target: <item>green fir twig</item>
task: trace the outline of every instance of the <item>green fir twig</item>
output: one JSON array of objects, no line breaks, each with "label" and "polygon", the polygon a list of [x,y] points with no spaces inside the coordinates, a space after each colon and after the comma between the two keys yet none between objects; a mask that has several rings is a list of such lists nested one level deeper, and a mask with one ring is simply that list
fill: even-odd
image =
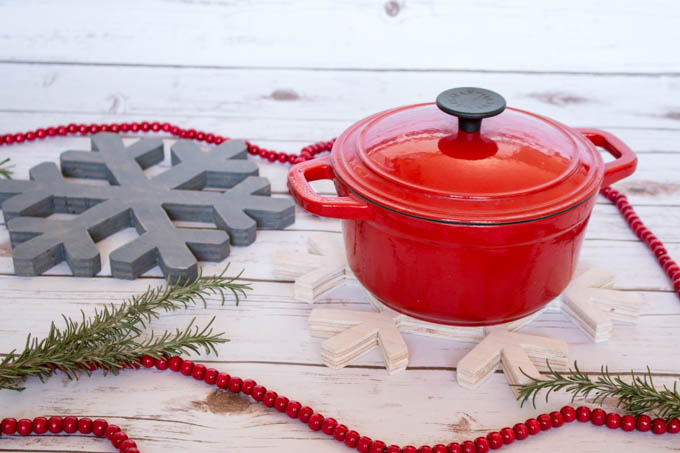
[{"label": "green fir twig", "polygon": [[12,350],[0,363],[0,389],[23,390],[23,382],[26,377],[33,376],[44,382],[55,370],[61,371],[70,379],[77,379],[81,372],[90,375],[92,369],[101,368],[115,374],[121,369],[134,363],[143,355],[149,355],[155,358],[201,351],[217,353],[215,345],[229,341],[222,337],[223,333],[213,333],[212,327],[215,317],[203,328],[195,326],[195,317],[184,329],[156,335],[152,332],[146,339],[141,337],[150,321],[159,317],[162,312],[173,311],[201,303],[206,308],[206,297],[217,296],[225,303],[227,294],[231,294],[237,303],[251,289],[250,285],[236,282],[241,273],[232,278],[223,277],[228,267],[220,275],[203,279],[199,276],[195,281],[147,288],[144,293],[133,296],[117,306],[112,303],[97,311],[88,319],[83,311],[80,321],[62,316],[66,327],[59,329],[53,321],[46,337],[40,340],[28,334],[24,350],[20,353]]},{"label": "green fir twig", "polygon": [[562,373],[552,368],[546,360],[548,371],[544,378],[535,378],[522,371],[525,376],[531,380],[529,384],[518,385],[518,398],[523,406],[530,399],[535,408],[537,395],[545,390],[546,403],[551,393],[555,391],[565,391],[572,394],[572,403],[577,397],[587,398],[592,397],[593,403],[602,405],[609,398],[617,400],[617,407],[632,415],[651,413],[663,418],[680,417],[680,395],[677,381],[670,388],[665,385],[658,389],[654,384],[651,370],[647,367],[647,373],[640,374],[630,371],[630,383],[619,376],[612,376],[606,366],[602,366],[600,375],[591,377],[579,369],[577,362],[574,362],[574,368]]},{"label": "green fir twig", "polygon": [[14,172],[10,169],[14,167],[13,166],[7,164],[10,160],[10,158],[4,158],[6,159],[0,161],[0,177],[3,177],[10,180],[13,173]]}]

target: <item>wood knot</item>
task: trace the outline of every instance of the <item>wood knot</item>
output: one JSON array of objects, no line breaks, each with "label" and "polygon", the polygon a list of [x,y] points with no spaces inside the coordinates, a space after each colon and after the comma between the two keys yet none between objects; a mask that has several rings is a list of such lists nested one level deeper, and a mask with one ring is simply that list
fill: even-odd
[{"label": "wood knot", "polygon": [[202,401],[191,401],[192,408],[206,412],[210,412],[216,414],[224,414],[228,413],[233,414],[248,411],[253,403],[239,394],[231,393],[233,392],[218,389],[212,392]]},{"label": "wood knot", "polygon": [[300,95],[295,91],[291,89],[277,89],[270,94],[270,98],[277,101],[292,101],[300,99]]},{"label": "wood knot", "polygon": [[394,0],[390,0],[385,3],[384,6],[385,11],[388,16],[393,17],[397,16],[401,10],[401,6],[398,2]]}]

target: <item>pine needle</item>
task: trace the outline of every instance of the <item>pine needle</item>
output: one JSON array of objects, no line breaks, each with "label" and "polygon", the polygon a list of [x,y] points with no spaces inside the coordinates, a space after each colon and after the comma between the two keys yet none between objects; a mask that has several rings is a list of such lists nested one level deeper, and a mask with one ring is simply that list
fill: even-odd
[{"label": "pine needle", "polygon": [[14,167],[10,165],[7,165],[10,160],[9,158],[5,158],[5,159],[0,161],[0,177],[3,177],[7,179],[11,179],[11,176],[14,172],[10,169]]},{"label": "pine needle", "polygon": [[31,376],[38,377],[42,382],[58,370],[70,379],[77,379],[82,372],[90,376],[92,370],[100,368],[117,375],[120,369],[134,365],[145,354],[155,358],[203,351],[217,354],[216,345],[227,341],[221,333],[213,333],[212,327],[215,317],[203,328],[195,326],[195,318],[183,329],[157,335],[153,333],[145,339],[141,337],[149,323],[163,312],[169,312],[199,304],[207,307],[207,297],[218,296],[224,306],[227,294],[232,294],[237,305],[241,297],[246,297],[246,291],[251,289],[250,285],[236,282],[243,272],[232,278],[223,277],[229,266],[220,275],[203,279],[199,276],[196,280],[190,282],[149,287],[145,292],[125,300],[118,306],[112,304],[98,310],[89,318],[82,311],[80,319],[75,320],[61,315],[65,326],[59,329],[53,321],[46,337],[38,339],[28,334],[23,352],[11,351],[0,363],[0,389],[23,390],[25,378]]},{"label": "pine needle", "polygon": [[551,391],[565,391],[572,394],[572,402],[579,397],[585,398],[592,397],[595,404],[602,404],[606,400],[610,398],[617,400],[617,406],[629,414],[636,415],[647,413],[652,413],[661,418],[667,418],[680,417],[680,397],[677,380],[671,388],[665,385],[658,389],[654,384],[651,370],[647,367],[647,373],[640,375],[631,371],[630,382],[619,376],[612,376],[606,366],[602,366],[600,375],[592,377],[579,370],[578,364],[574,361],[574,368],[562,373],[553,369],[547,361],[548,371],[544,378],[539,379],[521,372],[532,381],[527,384],[517,386],[519,390],[518,397],[522,406],[530,400],[535,408],[536,398],[540,392],[546,391],[545,398],[547,402]]}]

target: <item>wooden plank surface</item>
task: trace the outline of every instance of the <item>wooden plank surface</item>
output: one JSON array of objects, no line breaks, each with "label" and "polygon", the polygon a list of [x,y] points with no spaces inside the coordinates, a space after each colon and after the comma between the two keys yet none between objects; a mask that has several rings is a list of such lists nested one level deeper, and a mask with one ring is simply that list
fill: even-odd
[{"label": "wooden plank surface", "polygon": [[[665,242],[671,255],[680,257],[680,59],[676,55],[680,9],[674,1],[536,2],[414,1],[260,2],[125,0],[113,3],[0,0],[0,133],[57,124],[158,120],[248,139],[270,148],[295,151],[310,142],[332,138],[362,116],[393,106],[432,100],[440,90],[458,85],[480,85],[502,92],[511,106],[539,112],[571,126],[605,128],[620,137],[640,155],[638,172],[616,186],[626,193],[647,225]],[[216,315],[216,327],[232,340],[219,348],[220,355],[202,358],[216,367],[257,381],[342,421],[370,437],[404,445],[465,440],[559,407],[567,398],[557,395],[536,409],[519,407],[500,372],[475,392],[455,384],[456,363],[473,345],[405,334],[412,361],[405,372],[388,376],[377,350],[343,370],[331,370],[320,364],[320,339],[310,337],[306,320],[312,306],[293,300],[293,283],[274,277],[271,257],[276,249],[305,250],[308,236],[318,231],[340,233],[340,222],[308,215],[298,208],[296,223],[284,231],[262,231],[252,247],[234,247],[225,263],[204,263],[205,273],[219,272],[228,261],[255,289],[239,307],[211,300],[208,309],[196,308],[168,315],[152,325],[157,330],[182,326],[195,315],[201,323]],[[98,375],[71,383],[58,376],[43,384],[29,379],[26,393],[0,392],[0,416],[30,417],[58,413],[108,418],[124,427],[147,452],[214,451],[347,451],[346,447],[241,397],[219,392],[177,375],[144,370],[113,377]],[[602,198],[596,204],[582,252],[582,262],[612,269],[617,289],[641,293],[641,318],[637,325],[615,326],[611,342],[594,345],[562,313],[546,312],[521,332],[555,336],[569,343],[569,357],[590,373],[607,363],[614,372],[643,371],[649,364],[659,383],[680,379],[680,360],[675,345],[680,334],[680,303],[647,249],[630,232],[613,205]],[[73,279],[64,263],[38,278],[14,277],[8,234],[0,218],[0,355],[21,347],[28,331],[41,336],[61,313],[75,317],[161,282],[158,268],[133,282],[110,279],[109,252],[137,235],[129,228],[98,244],[105,265],[97,279]],[[582,425],[554,431],[510,447],[517,451],[676,451],[677,439],[645,433],[626,434]],[[43,160],[56,161],[65,149],[89,149],[87,138],[62,138],[0,149],[0,158],[11,156],[17,178],[26,178],[29,168]],[[84,437],[54,438],[0,438],[0,451],[111,452],[110,445]],[[366,299],[359,287],[346,285],[326,295],[318,305],[369,310]],[[286,196],[286,167],[258,161],[276,196]],[[169,160],[146,172],[150,177],[169,168]],[[328,181],[314,185],[322,193],[333,193]],[[213,225],[183,222],[182,227],[209,228]]]}]

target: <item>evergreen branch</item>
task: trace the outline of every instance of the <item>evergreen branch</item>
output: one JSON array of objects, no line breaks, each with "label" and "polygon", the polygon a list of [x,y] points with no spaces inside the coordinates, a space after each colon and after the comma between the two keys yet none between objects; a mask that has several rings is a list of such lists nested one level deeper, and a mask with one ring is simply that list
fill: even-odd
[{"label": "evergreen branch", "polygon": [[88,319],[83,311],[80,321],[62,316],[66,327],[59,329],[53,321],[46,337],[40,340],[28,334],[23,352],[11,351],[0,363],[0,389],[22,390],[24,377],[34,376],[43,381],[56,370],[63,372],[69,379],[77,379],[80,372],[88,374],[98,367],[116,374],[118,370],[134,363],[143,355],[149,355],[155,358],[191,352],[197,353],[201,351],[217,353],[215,346],[228,340],[222,338],[223,333],[213,334],[211,327],[214,318],[202,329],[194,325],[194,318],[184,330],[178,330],[173,334],[166,332],[159,336],[152,334],[146,339],[140,339],[145,327],[163,311],[169,312],[201,303],[207,307],[206,297],[219,296],[224,305],[228,291],[234,296],[237,304],[241,297],[245,297],[251,285],[235,282],[241,274],[233,278],[224,277],[225,269],[220,275],[190,282],[148,288],[144,293],[133,296],[117,306],[111,304],[97,311]]},{"label": "evergreen branch", "polygon": [[562,390],[572,394],[572,402],[579,397],[585,398],[592,397],[594,403],[602,405],[608,398],[617,399],[617,406],[623,409],[627,414],[636,415],[644,413],[655,413],[658,417],[667,418],[680,417],[680,397],[677,380],[671,388],[665,385],[658,389],[654,384],[651,370],[647,368],[647,373],[640,375],[631,371],[630,382],[619,376],[612,376],[607,367],[603,366],[600,374],[593,379],[578,368],[577,362],[574,362],[574,368],[562,373],[552,368],[546,360],[548,371],[544,379],[532,377],[523,371],[521,372],[532,381],[528,384],[518,385],[518,398],[522,406],[530,400],[535,408],[536,398],[541,391],[546,391],[545,397],[547,402],[551,392]]},{"label": "evergreen branch", "polygon": [[8,158],[3,159],[5,160],[0,161],[0,177],[3,177],[7,179],[11,179],[11,176],[14,172],[10,169],[14,167],[11,165],[5,165],[11,160]]}]

